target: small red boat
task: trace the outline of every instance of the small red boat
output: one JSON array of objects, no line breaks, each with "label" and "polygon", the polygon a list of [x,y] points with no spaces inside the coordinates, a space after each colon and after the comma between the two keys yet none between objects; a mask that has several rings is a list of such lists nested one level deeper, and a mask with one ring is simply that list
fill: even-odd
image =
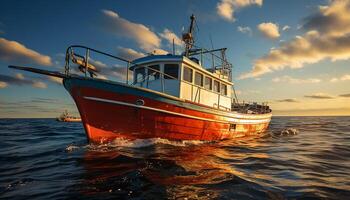
[{"label": "small red boat", "polygon": [[[87,137],[90,142],[108,142],[117,138],[133,139],[162,138],[173,140],[204,140],[209,141],[261,134],[267,129],[272,116],[270,108],[265,104],[256,104],[238,103],[231,78],[232,65],[227,61],[225,54],[226,48],[211,50],[200,48],[194,48],[193,30],[194,20],[192,15],[189,31],[183,35],[183,40],[186,46],[183,54],[151,55],[131,61],[90,48],[82,46],[71,46],[67,49],[66,58],[65,73],[55,72],[27,67],[9,66],[9,67],[62,78],[64,86],[74,99],[83,122]],[[125,63],[125,82],[98,79],[99,70],[90,57],[91,53],[102,55]],[[208,53],[212,60],[210,68],[205,68],[202,56]],[[73,65],[77,65],[79,70],[85,74],[85,76],[74,74]],[[76,52],[85,52],[84,57]]]}]

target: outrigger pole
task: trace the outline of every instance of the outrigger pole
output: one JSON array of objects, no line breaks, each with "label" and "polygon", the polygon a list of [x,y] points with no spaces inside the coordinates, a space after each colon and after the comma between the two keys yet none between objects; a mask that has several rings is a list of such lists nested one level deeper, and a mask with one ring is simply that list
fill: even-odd
[{"label": "outrigger pole", "polygon": [[51,71],[45,70],[29,67],[25,67],[9,65],[8,67],[11,68],[19,70],[27,71],[31,72],[45,75],[52,76],[60,78],[67,78],[68,76],[62,73],[55,71]]}]

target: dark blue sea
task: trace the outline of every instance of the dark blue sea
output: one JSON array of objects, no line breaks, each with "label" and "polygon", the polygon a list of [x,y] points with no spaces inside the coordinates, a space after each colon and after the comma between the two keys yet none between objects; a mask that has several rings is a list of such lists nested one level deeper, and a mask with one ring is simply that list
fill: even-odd
[{"label": "dark blue sea", "polygon": [[239,139],[208,143],[196,141],[184,142],[175,142],[158,139],[129,142],[121,140],[107,145],[91,145],[87,143],[82,124],[57,122],[53,119],[0,119],[0,199],[162,199],[350,199],[350,117],[274,117],[269,130],[263,137]]}]

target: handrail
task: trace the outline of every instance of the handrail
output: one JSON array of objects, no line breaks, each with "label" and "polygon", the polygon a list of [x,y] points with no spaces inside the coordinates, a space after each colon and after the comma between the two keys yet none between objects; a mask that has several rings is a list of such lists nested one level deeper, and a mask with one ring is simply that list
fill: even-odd
[{"label": "handrail", "polygon": [[[72,56],[76,56],[85,59],[85,68],[85,77],[87,76],[86,74],[88,71],[88,66],[90,54],[90,51],[93,52],[104,55],[108,57],[116,59],[127,63],[127,68],[126,72],[127,72],[126,78],[126,82],[128,85],[128,80],[129,74],[128,70],[131,63],[135,64],[131,61],[117,56],[112,55],[108,53],[103,52],[96,49],[91,48],[86,46],[80,45],[72,45],[68,47],[66,51],[66,55],[65,62],[66,60],[65,67],[65,73],[68,77],[69,76],[70,66],[70,61]],[[74,53],[74,48],[80,48],[85,50],[86,52],[85,57]],[[90,74],[91,77],[94,75]]]}]

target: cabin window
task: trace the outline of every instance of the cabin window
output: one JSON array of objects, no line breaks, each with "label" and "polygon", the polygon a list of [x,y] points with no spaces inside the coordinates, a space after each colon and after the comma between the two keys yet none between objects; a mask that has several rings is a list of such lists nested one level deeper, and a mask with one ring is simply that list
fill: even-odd
[{"label": "cabin window", "polygon": [[188,82],[192,83],[193,71],[192,69],[188,67],[184,67],[183,72],[183,80],[187,81]]},{"label": "cabin window", "polygon": [[220,85],[219,81],[215,80],[214,81],[214,91],[218,93],[220,93]]},{"label": "cabin window", "polygon": [[134,83],[139,83],[144,81],[145,77],[145,68],[143,67],[138,67],[140,68],[136,68],[135,71],[135,78]]},{"label": "cabin window", "polygon": [[199,86],[203,86],[203,74],[196,72],[195,73],[195,84]]},{"label": "cabin window", "polygon": [[158,65],[152,65],[148,67],[148,81],[152,81],[157,80],[160,78],[160,66]]},{"label": "cabin window", "polygon": [[223,84],[221,84],[221,93],[222,95],[226,95],[227,97],[227,85]]},{"label": "cabin window", "polygon": [[205,89],[212,90],[212,78],[209,77],[205,77],[205,81],[204,85]]},{"label": "cabin window", "polygon": [[177,64],[165,64],[164,67],[164,79],[178,79],[178,73],[179,65]]}]

